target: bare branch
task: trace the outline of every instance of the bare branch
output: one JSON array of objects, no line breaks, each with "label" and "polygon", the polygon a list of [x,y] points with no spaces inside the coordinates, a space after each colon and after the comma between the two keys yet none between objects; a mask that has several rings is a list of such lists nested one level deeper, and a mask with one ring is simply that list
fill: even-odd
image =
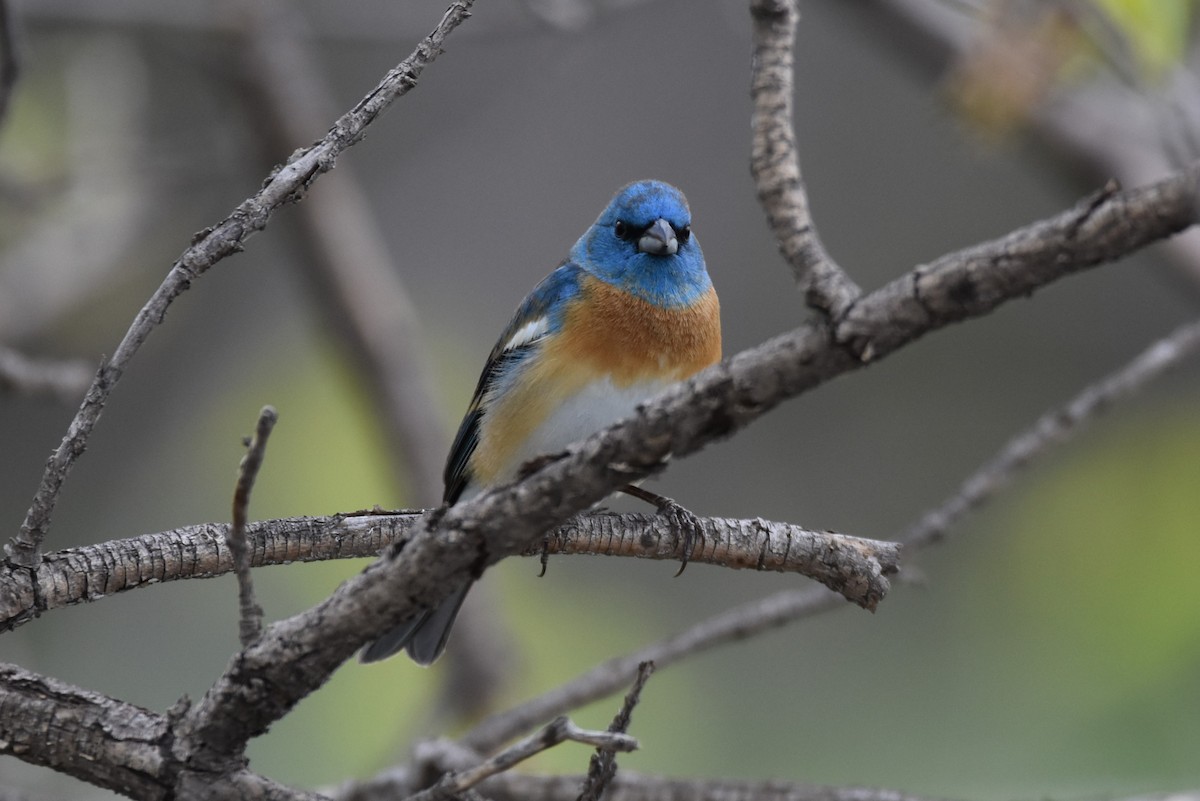
[{"label": "bare branch", "polygon": [[163,715],[14,666],[0,663],[0,755],[13,756],[28,763],[48,767],[100,787],[142,800],[217,801],[232,798],[251,798],[266,801],[320,801],[319,795],[288,788],[249,771],[242,764],[227,764],[214,767],[192,764],[191,755],[173,748],[172,728],[177,711]]},{"label": "bare branch", "polygon": [[436,58],[447,35],[467,17],[474,0],[455,0],[433,32],[421,42],[410,56],[390,71],[375,89],[336,122],[320,142],[295,154],[268,178],[261,190],[238,206],[230,216],[212,228],[198,234],[192,246],[185,251],[135,319],[114,354],[101,367],[63,441],[48,462],[43,479],[20,531],[5,548],[10,563],[34,568],[41,559],[41,543],[46,534],[58,495],[72,465],[85,449],[89,435],[98,420],[109,394],[140,347],[163,318],[172,302],[190,287],[190,283],[224,258],[242,250],[247,238],[263,228],[274,211],[282,206],[297,201],[312,182],[333,167],[339,154],[361,139],[367,126],[390,104],[414,87],[423,69]]},{"label": "bare branch", "polygon": [[[879,788],[823,786],[782,781],[769,781],[673,778],[623,772],[614,779],[604,801],[660,801],[667,798],[695,801],[935,801],[898,791]],[[573,801],[582,776],[543,776],[509,773],[491,778],[481,788],[493,801]]]},{"label": "bare branch", "polygon": [[[701,801],[939,801],[935,799],[885,788],[828,786],[782,781],[729,780],[715,779],[687,779],[623,772],[614,780],[605,801],[660,801],[664,799]],[[482,790],[494,801],[572,801],[582,777],[569,775],[555,776],[540,776],[511,772],[491,778],[482,785]],[[1200,789],[1115,799],[1107,798],[1103,801],[1200,801]],[[389,796],[379,795],[354,800],[359,801],[381,801]]]},{"label": "bare branch", "polygon": [[[583,783],[583,788],[576,801],[600,801],[617,772],[615,753],[613,749],[600,747],[590,760],[588,772]],[[654,662],[644,662],[639,665],[637,676],[632,687],[625,697],[621,708],[608,728],[608,732],[627,733],[633,710],[639,702],[641,693],[647,681],[654,671]]]},{"label": "bare branch", "polygon": [[166,718],[143,709],[9,665],[0,665],[0,753],[14,756],[32,764],[43,765],[99,786],[139,798],[166,798],[166,788],[160,785],[164,740],[168,729]]},{"label": "bare branch", "polygon": [[[47,611],[169,581],[213,577],[233,571],[233,556],[226,543],[231,528],[222,524],[202,524],[169,531],[48,553],[36,570],[0,569],[0,631],[12,629]],[[887,576],[899,568],[899,549],[895,544],[861,539],[757,519],[742,520],[713,518],[700,520],[707,548],[695,560],[725,567],[802,573],[837,589],[859,605],[869,606],[881,599],[888,586]],[[269,520],[246,524],[247,551],[251,567],[291,563],[377,556],[387,546],[406,542],[419,522],[422,512]],[[678,559],[683,540],[669,519],[651,515],[596,514],[575,518],[525,553],[528,557],[548,553],[637,557],[671,561]]]},{"label": "bare branch", "polygon": [[460,771],[446,773],[432,786],[408,797],[408,801],[444,801],[475,786],[487,778],[509,770],[516,765],[550,748],[567,741],[575,741],[610,751],[630,752],[638,748],[637,740],[624,734],[610,731],[603,732],[581,729],[565,717],[558,717],[541,730],[488,759],[471,768]]},{"label": "bare branch", "polygon": [[793,121],[793,60],[798,14],[795,0],[754,0],[749,4],[753,23],[752,94],[753,99],[751,169],[756,183],[758,198],[781,250],[808,305],[828,319],[838,320],[862,291],[827,253],[812,220],[797,153]]},{"label": "bare branch", "polygon": [[1064,212],[1016,231],[1000,239],[982,243],[921,266],[858,301],[836,331],[837,340],[848,344],[866,362],[939,327],[985,314],[1011,298],[1027,295],[1059,278],[1119,258],[1153,242],[1192,227],[1197,219],[1197,186],[1200,179],[1200,163],[1195,163],[1163,180],[1124,191],[1111,184]]},{"label": "bare branch", "polygon": [[819,587],[804,590],[783,592],[724,612],[687,629],[680,633],[626,655],[606,661],[566,683],[542,695],[485,719],[460,738],[460,745],[479,753],[488,753],[551,715],[561,714],[612,694],[633,680],[642,662],[653,662],[658,670],[690,656],[732,641],[739,640],[842,604],[840,597]]},{"label": "bare branch", "polygon": [[15,350],[0,346],[0,395],[9,392],[28,395],[51,394],[61,401],[75,402],[91,381],[93,371],[92,366],[82,360],[56,361],[29,358]]},{"label": "bare branch", "polygon": [[260,638],[262,626],[263,610],[256,601],[251,574],[251,562],[248,554],[246,532],[250,496],[259,470],[262,464],[268,439],[278,418],[276,410],[269,405],[261,410],[253,437],[247,443],[247,452],[241,462],[232,507],[232,524],[227,534],[226,542],[230,551],[239,589],[239,640],[244,648]]},{"label": "bare branch", "polygon": [[905,530],[898,539],[917,549],[942,540],[954,525],[1005,487],[1015,474],[1049,449],[1070,439],[1088,423],[1116,403],[1139,391],[1148,383],[1200,348],[1200,320],[1180,327],[1167,337],[1154,343],[1124,367],[1085,389],[1065,405],[1045,414],[1029,428],[1012,438],[999,452],[964,481],[955,494]]}]

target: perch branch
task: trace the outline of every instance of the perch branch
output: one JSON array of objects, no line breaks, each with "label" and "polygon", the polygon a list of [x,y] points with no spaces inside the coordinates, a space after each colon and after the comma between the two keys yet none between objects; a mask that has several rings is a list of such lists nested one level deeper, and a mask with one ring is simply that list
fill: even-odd
[{"label": "perch branch", "polygon": [[[0,631],[12,629],[47,611],[169,581],[220,576],[233,569],[233,557],[226,543],[230,528],[222,524],[201,524],[169,531],[48,553],[35,571],[0,568]],[[802,573],[826,584],[860,605],[869,606],[881,599],[889,586],[887,576],[898,569],[899,548],[893,544],[804,529],[796,526],[757,519],[700,519],[707,546],[695,561],[734,568]],[[420,512],[267,520],[246,525],[247,549],[252,567],[290,563],[377,556],[386,546],[406,541],[419,521]],[[669,520],[657,515],[594,514],[574,519],[548,536],[544,544],[530,547],[524,555],[577,554],[636,557],[676,561],[683,539]]]}]

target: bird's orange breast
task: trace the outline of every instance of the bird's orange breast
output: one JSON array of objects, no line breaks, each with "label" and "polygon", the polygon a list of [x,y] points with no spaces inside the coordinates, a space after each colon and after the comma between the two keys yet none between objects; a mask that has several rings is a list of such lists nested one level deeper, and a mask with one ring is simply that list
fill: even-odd
[{"label": "bird's orange breast", "polygon": [[[483,486],[510,478],[523,460],[587,435],[632,412],[637,401],[645,399],[670,383],[684,379],[721,359],[721,337],[718,299],[712,288],[689,307],[665,310],[588,276],[582,281],[581,298],[568,307],[560,330],[547,337],[536,356],[531,357],[517,385],[496,400],[483,420],[479,444],[470,462],[475,480]],[[572,408],[571,434],[562,437],[545,429],[555,410]],[[585,388],[597,385],[611,387],[614,398],[586,396]]]},{"label": "bird's orange breast", "polygon": [[581,282],[581,298],[567,310],[554,352],[555,357],[585,365],[597,373],[610,376],[618,388],[649,379],[681,380],[718,361],[721,356],[721,334],[718,298],[712,287],[691,305],[678,308],[662,308],[588,275]]}]

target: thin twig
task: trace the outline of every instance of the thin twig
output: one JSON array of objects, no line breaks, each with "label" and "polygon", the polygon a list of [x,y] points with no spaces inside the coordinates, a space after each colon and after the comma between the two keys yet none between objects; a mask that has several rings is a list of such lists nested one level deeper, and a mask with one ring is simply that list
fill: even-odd
[{"label": "thin twig", "polygon": [[821,588],[811,588],[780,593],[723,612],[670,637],[623,656],[606,661],[566,683],[544,694],[485,719],[459,739],[460,744],[479,753],[488,753],[551,715],[561,714],[612,694],[633,680],[643,662],[652,662],[661,669],[692,655],[784,625],[800,618],[843,605],[841,597]]},{"label": "thin twig", "polygon": [[1051,448],[1066,442],[1097,416],[1110,408],[1113,404],[1126,399],[1200,348],[1200,320],[1180,327],[1166,337],[1154,343],[1123,367],[1098,382],[1088,386],[1066,404],[1045,414],[1030,427],[1011,439],[994,457],[979,468],[962,483],[956,493],[901,533],[898,540],[915,548],[922,548],[939,541],[967,514],[976,509],[1005,487],[1015,474]]},{"label": "thin twig", "polygon": [[263,610],[256,600],[251,573],[251,563],[247,546],[246,530],[250,496],[259,470],[262,464],[268,439],[278,418],[276,410],[270,406],[266,406],[261,410],[257,423],[255,433],[247,442],[247,452],[241,461],[232,506],[232,525],[228,532],[226,541],[231,553],[239,590],[239,638],[243,647],[248,647],[261,636]]},{"label": "thin twig", "polygon": [[[615,750],[599,747],[589,762],[589,769],[584,781],[582,790],[576,801],[600,801],[617,771]],[[647,681],[654,671],[654,663],[648,661],[640,664],[633,686],[627,694],[618,713],[614,718],[608,729],[610,733],[627,733],[633,710],[639,702],[641,693]]]},{"label": "thin twig", "polygon": [[338,119],[320,142],[296,153],[267,179],[260,191],[239,205],[227,219],[197,235],[193,244],[184,252],[135,319],[111,358],[102,365],[63,441],[50,458],[38,490],[18,534],[5,546],[9,561],[25,567],[35,567],[41,559],[41,549],[61,487],[76,459],[82,454],[111,391],[144,341],[163,319],[170,304],[191,286],[193,281],[224,258],[242,250],[248,237],[265,227],[274,210],[300,199],[310,184],[333,167],[339,154],[362,139],[367,126],[390,104],[414,87],[424,68],[440,54],[446,37],[467,17],[474,0],[454,0],[433,32],[424,39],[410,56],[395,67],[355,107]]},{"label": "thin twig", "polygon": [[830,257],[819,237],[812,219],[797,152],[793,121],[793,59],[798,15],[796,0],[754,0],[750,3],[754,48],[752,62],[751,91],[753,101],[751,167],[759,199],[778,244],[808,305],[828,319],[838,319],[862,291]]},{"label": "thin twig", "polygon": [[408,797],[407,801],[444,801],[475,786],[485,779],[505,771],[537,754],[566,741],[575,741],[612,752],[629,752],[638,749],[638,742],[627,734],[608,731],[603,732],[581,729],[565,717],[560,716],[539,731],[470,769],[445,774],[434,785]]},{"label": "thin twig", "polygon": [[7,393],[30,395],[51,395],[64,402],[75,402],[91,381],[93,370],[92,366],[82,360],[56,361],[41,359],[32,359],[15,350],[0,346],[0,395]]},{"label": "thin twig", "polygon": [[[177,580],[216,577],[234,569],[226,543],[230,526],[212,523],[47,553],[36,570],[0,568],[0,631],[13,629],[47,611],[104,598],[114,594]],[[848,599],[868,608],[879,601],[889,585],[887,577],[898,569],[900,553],[898,545],[756,519],[701,518],[706,546],[695,561],[726,567],[801,573],[839,590]],[[420,522],[423,512],[387,514],[365,513],[343,516],[267,520],[248,524],[246,534],[250,563],[254,567],[292,563],[377,556],[385,547],[406,541]],[[681,540],[671,521],[656,515],[602,513],[577,517],[548,535],[543,544],[529,548],[527,557],[548,553],[635,557],[669,561],[677,559]]]}]

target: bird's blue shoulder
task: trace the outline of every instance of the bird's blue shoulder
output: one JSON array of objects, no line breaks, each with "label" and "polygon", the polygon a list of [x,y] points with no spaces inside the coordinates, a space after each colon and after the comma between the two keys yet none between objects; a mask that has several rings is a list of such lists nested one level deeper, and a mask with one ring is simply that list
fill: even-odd
[{"label": "bird's blue shoulder", "polygon": [[583,271],[577,264],[565,262],[538,283],[521,303],[493,348],[478,379],[473,398],[451,448],[444,474],[445,489],[444,502],[455,503],[470,479],[468,468],[470,458],[478,445],[483,418],[486,413],[485,400],[490,393],[502,392],[523,365],[537,352],[545,338],[561,329],[565,313],[571,304],[580,294]]}]

